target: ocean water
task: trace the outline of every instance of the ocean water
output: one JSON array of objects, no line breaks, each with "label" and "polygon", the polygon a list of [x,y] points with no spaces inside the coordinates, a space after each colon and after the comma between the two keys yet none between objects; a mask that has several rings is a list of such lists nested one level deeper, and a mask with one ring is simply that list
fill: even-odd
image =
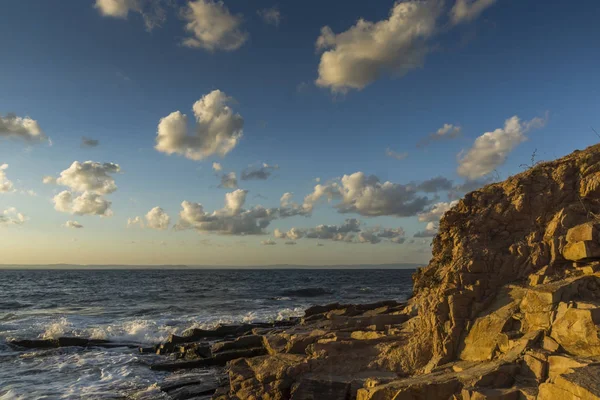
[{"label": "ocean water", "polygon": [[165,359],[161,356],[141,354],[134,348],[67,348],[19,351],[7,345],[7,340],[15,339],[53,338],[69,336],[111,340],[119,343],[149,346],[165,340],[170,333],[180,333],[191,327],[211,328],[220,323],[261,322],[302,315],[306,307],[334,302],[365,303],[386,299],[404,300],[411,294],[411,270],[279,270],[0,270],[0,400],[25,399],[165,399],[156,384],[166,377],[166,373],[150,371],[148,364]]}]

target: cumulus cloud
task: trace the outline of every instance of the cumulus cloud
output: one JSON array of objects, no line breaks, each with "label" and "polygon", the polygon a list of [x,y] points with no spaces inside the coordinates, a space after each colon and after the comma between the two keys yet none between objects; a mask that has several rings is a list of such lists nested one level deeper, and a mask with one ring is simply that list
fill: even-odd
[{"label": "cumulus cloud", "polygon": [[217,162],[213,162],[212,167],[212,168],[215,172],[219,172],[222,171],[223,168],[221,164]]},{"label": "cumulus cloud", "polygon": [[146,222],[146,226],[151,229],[164,230],[168,229],[170,222],[170,217],[162,208],[157,206],[151,209],[145,216]]},{"label": "cumulus cloud", "polygon": [[448,211],[458,203],[456,200],[451,202],[441,202],[434,204],[431,208],[424,212],[418,214],[419,221],[424,222],[438,222],[444,214]]},{"label": "cumulus cloud", "polygon": [[375,175],[368,176],[361,171],[350,175],[344,175],[341,179],[341,185],[336,182],[324,185],[320,184],[315,186],[314,191],[305,198],[303,207],[307,210],[312,210],[316,202],[322,198],[326,198],[330,201],[338,199],[339,203],[335,205],[340,213],[356,213],[366,216],[375,216],[392,215],[401,217],[412,216],[421,211],[431,202],[428,197],[418,195],[419,189],[414,185],[405,185],[389,182],[381,182]]},{"label": "cumulus cloud", "polygon": [[384,240],[395,243],[404,243],[405,231],[401,228],[382,228],[378,227],[370,228],[363,228],[359,220],[353,218],[346,219],[344,223],[340,225],[319,225],[315,227],[306,229],[294,227],[287,232],[275,229],[272,235],[278,239],[286,239],[294,242],[302,238],[311,239],[329,240],[350,243],[366,243],[375,244],[380,243]]},{"label": "cumulus cloud", "polygon": [[438,176],[422,182],[417,185],[418,190],[427,193],[435,193],[441,191],[451,190],[453,187],[453,182],[445,177]]},{"label": "cumulus cloud", "polygon": [[454,24],[459,24],[465,22],[471,21],[475,19],[486,9],[495,4],[496,0],[456,0],[456,1],[450,12],[451,22]]},{"label": "cumulus cloud", "polygon": [[161,25],[166,20],[166,11],[162,3],[167,4],[170,0],[95,0],[95,7],[102,16],[115,18],[126,19],[130,12],[138,13],[143,17],[146,28],[149,31],[156,27]]},{"label": "cumulus cloud", "polygon": [[0,115],[0,138],[6,137],[7,138],[15,138],[24,140],[30,142],[39,142],[47,139],[46,135],[42,131],[37,121],[32,119],[29,117],[18,117],[13,113],[9,113],[5,116]]},{"label": "cumulus cloud", "polygon": [[225,204],[223,208],[210,213],[205,211],[202,204],[187,201],[181,202],[182,210],[179,215],[179,220],[176,225],[176,229],[194,229],[200,232],[212,232],[227,235],[247,235],[264,234],[266,229],[272,220],[277,219],[278,213],[278,209],[267,209],[261,206],[256,206],[247,210],[243,208],[246,200],[247,191],[239,189],[225,195]]},{"label": "cumulus cloud", "polygon": [[192,35],[184,40],[182,45],[193,48],[201,48],[210,51],[220,50],[231,51],[238,49],[246,42],[249,36],[247,32],[242,28],[243,18],[241,14],[235,15],[231,14],[228,9],[222,1],[206,0],[197,0],[193,1],[189,1],[183,11],[182,15],[186,22],[185,30]]},{"label": "cumulus cloud", "polygon": [[282,17],[280,12],[277,6],[273,6],[273,7],[260,10],[257,11],[257,14],[262,18],[265,23],[276,26],[279,26]]},{"label": "cumulus cloud", "polygon": [[56,184],[57,179],[55,177],[51,176],[45,176],[42,178],[42,182],[45,184]]},{"label": "cumulus cloud", "polygon": [[264,245],[275,245],[278,243],[271,239],[267,239],[269,240],[265,240],[261,241],[261,244]]},{"label": "cumulus cloud", "polygon": [[228,188],[233,189],[237,188],[238,184],[235,172],[231,172],[229,173],[223,174],[221,177],[221,182],[219,186],[221,188]]},{"label": "cumulus cloud", "polygon": [[88,215],[109,216],[113,215],[110,209],[111,203],[98,194],[93,192],[86,191],[79,195],[75,195],[71,191],[66,190],[53,197],[54,207],[57,211],[78,215]]},{"label": "cumulus cloud", "polygon": [[138,226],[143,229],[145,225],[143,219],[139,216],[135,216],[137,217],[129,218],[127,220],[127,227],[131,227]]},{"label": "cumulus cloud", "polygon": [[28,219],[26,216],[19,212],[13,207],[4,210],[0,216],[0,226],[5,225],[21,225],[25,223]]},{"label": "cumulus cloud", "polygon": [[435,222],[428,222],[425,229],[414,234],[415,239],[416,238],[426,238],[433,237],[437,234],[438,228],[438,224]]},{"label": "cumulus cloud", "polygon": [[70,220],[64,223],[66,224],[62,225],[67,228],[79,229],[83,228],[83,225],[76,221]]},{"label": "cumulus cloud", "polygon": [[97,147],[99,144],[99,140],[89,138],[85,137],[82,137],[81,143],[81,147]]},{"label": "cumulus cloud", "polygon": [[117,190],[114,178],[111,174],[120,173],[120,165],[113,163],[100,163],[92,161],[86,161],[82,163],[78,161],[74,161],[69,168],[61,172],[59,177],[55,183],[68,187],[74,191],[81,192],[89,191],[98,194],[110,194]]},{"label": "cumulus cloud", "polygon": [[271,175],[273,171],[279,169],[279,165],[271,165],[264,163],[259,167],[253,166],[249,167],[242,171],[241,178],[243,180],[264,180],[268,179]]},{"label": "cumulus cloud", "polygon": [[459,165],[457,170],[458,174],[472,180],[482,177],[490,173],[500,166],[504,164],[509,153],[515,149],[519,144],[527,140],[526,133],[534,129],[540,128],[544,126],[546,122],[546,118],[535,118],[529,121],[521,121],[518,116],[514,116],[506,120],[503,128],[499,128],[491,132],[487,132],[477,138],[471,148],[465,153],[461,152],[459,155]]},{"label": "cumulus cloud", "polygon": [[443,2],[435,0],[427,1],[399,1],[394,4],[387,19],[376,22],[372,22],[361,19],[353,26],[343,33],[335,34],[329,26],[323,27],[316,43],[317,50],[324,50],[320,61],[316,85],[329,88],[335,92],[345,92],[351,89],[362,89],[385,73],[401,76],[413,69],[421,66],[429,50],[427,41],[436,32],[436,22],[443,9]]},{"label": "cumulus cloud", "polygon": [[444,140],[454,139],[460,136],[462,132],[462,128],[460,126],[456,126],[452,124],[445,124],[440,128],[436,132],[432,133],[418,143],[416,147],[424,147],[434,142]]},{"label": "cumulus cloud", "polygon": [[292,200],[293,194],[289,192],[284,193],[280,199],[280,205],[279,212],[280,218],[286,218],[300,215],[301,216],[309,216],[311,211],[302,205],[296,203]]},{"label": "cumulus cloud", "polygon": [[393,158],[397,160],[402,160],[406,158],[407,158],[408,154],[407,152],[400,153],[396,152],[389,148],[387,148],[385,152],[386,156]]},{"label": "cumulus cloud", "polygon": [[5,171],[9,168],[8,164],[0,164],[0,193],[5,193],[12,192],[14,191],[14,187],[13,182],[8,179]]},{"label": "cumulus cloud", "polygon": [[220,90],[214,90],[197,101],[193,106],[193,110],[196,121],[195,131],[188,135],[187,116],[179,111],[174,112],[159,121],[155,149],[166,154],[180,154],[192,160],[200,160],[215,154],[225,156],[237,145],[243,134],[244,120],[239,114],[235,114],[227,104],[233,100]]}]

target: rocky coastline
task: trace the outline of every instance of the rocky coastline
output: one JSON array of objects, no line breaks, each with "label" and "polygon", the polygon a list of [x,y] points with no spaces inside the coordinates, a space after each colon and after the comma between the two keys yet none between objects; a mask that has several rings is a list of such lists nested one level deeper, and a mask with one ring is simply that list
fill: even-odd
[{"label": "rocky coastline", "polygon": [[[193,329],[181,336],[171,335],[166,342],[139,351],[165,355],[165,361],[151,365],[150,369],[173,372],[160,387],[171,399],[363,400],[478,400],[556,399],[577,400],[600,399],[600,144],[553,161],[541,163],[524,172],[466,195],[442,218],[429,265],[414,273],[413,296],[405,303],[390,301],[362,305],[332,304],[307,308],[303,317],[274,323],[222,326],[212,330]],[[217,377],[202,375],[206,368],[218,369]],[[61,339],[46,345],[61,346]],[[14,346],[25,346],[29,343],[13,342]],[[70,345],[99,345],[81,342]]]}]

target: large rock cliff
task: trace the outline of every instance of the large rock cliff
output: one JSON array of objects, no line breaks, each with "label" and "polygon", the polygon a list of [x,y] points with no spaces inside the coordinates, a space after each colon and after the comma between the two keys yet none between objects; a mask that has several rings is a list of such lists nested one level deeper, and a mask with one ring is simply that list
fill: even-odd
[{"label": "large rock cliff", "polygon": [[[552,162],[541,163],[518,175],[468,194],[442,218],[439,233],[433,242],[433,258],[428,266],[414,274],[414,296],[406,303],[387,302],[365,305],[334,304],[309,308],[301,322],[292,326],[249,327],[245,336],[218,346],[190,365],[207,365],[228,359],[228,380],[213,397],[217,399],[293,399],[388,400],[427,399],[431,400],[520,399],[600,399],[600,260],[600,186],[600,148],[599,144]],[[180,351],[188,353],[203,334],[176,338]],[[187,368],[188,362],[158,366],[168,369]],[[240,350],[241,359],[232,353],[221,353],[223,347]],[[172,349],[174,342],[163,344],[162,349]]]}]

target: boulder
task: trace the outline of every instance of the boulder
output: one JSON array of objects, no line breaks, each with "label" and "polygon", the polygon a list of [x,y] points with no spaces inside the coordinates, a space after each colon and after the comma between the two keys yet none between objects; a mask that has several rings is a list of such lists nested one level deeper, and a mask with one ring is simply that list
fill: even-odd
[{"label": "boulder", "polygon": [[250,335],[248,336],[243,336],[238,338],[233,341],[228,341],[215,343],[212,347],[212,353],[215,354],[220,353],[226,351],[237,350],[252,349],[257,348],[264,347],[264,340],[263,336]]},{"label": "boulder", "polygon": [[600,355],[600,339],[598,336],[598,329],[596,325],[600,323],[600,308],[592,309],[588,309],[568,308],[552,325],[551,337],[569,354],[584,356],[589,356]]},{"label": "boulder", "polygon": [[600,258],[600,244],[595,241],[591,241],[580,241],[571,243],[567,243],[563,251],[563,255],[565,259],[575,261],[579,261],[595,259]]},{"label": "boulder", "polygon": [[566,237],[567,242],[572,243],[586,241],[600,242],[600,224],[593,222],[587,222],[589,223],[582,224],[569,229],[567,232]]}]

